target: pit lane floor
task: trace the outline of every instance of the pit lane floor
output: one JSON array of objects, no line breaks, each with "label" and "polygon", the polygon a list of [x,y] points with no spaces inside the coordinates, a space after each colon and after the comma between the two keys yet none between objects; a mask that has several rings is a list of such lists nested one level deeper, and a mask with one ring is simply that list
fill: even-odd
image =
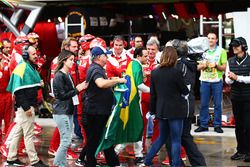
[{"label": "pit lane floor", "polygon": [[[224,132],[223,134],[219,134],[213,131],[212,127],[209,128],[209,132],[194,133],[193,130],[197,127],[193,125],[192,129],[192,133],[194,136],[195,142],[197,143],[200,150],[203,154],[206,160],[207,166],[250,166],[250,163],[247,163],[240,160],[238,161],[234,161],[230,160],[230,156],[235,152],[236,143],[234,133],[234,128],[223,128]],[[53,162],[53,158],[49,157],[48,152],[49,145],[51,137],[55,127],[55,122],[51,119],[44,119],[36,118],[36,122],[42,126],[43,128],[42,134],[37,138],[40,141],[37,147],[36,147],[40,158],[46,163],[52,166]],[[120,157],[123,166],[139,166],[135,164],[134,165],[133,156],[129,156],[126,152],[123,152]],[[166,153],[165,147],[163,147],[160,152],[159,156],[154,158],[154,166],[162,166],[161,161],[165,159]],[[69,167],[75,167],[76,165],[74,164],[75,160],[68,160]],[[0,158],[0,166],[4,166],[4,162],[7,160],[2,156]],[[28,165],[28,160],[27,156],[20,157],[21,161],[26,162]],[[75,140],[73,147],[77,147],[80,144],[81,140]],[[191,166],[190,165],[187,159],[185,162],[187,166]],[[147,146],[150,147],[150,140],[147,141]]]}]

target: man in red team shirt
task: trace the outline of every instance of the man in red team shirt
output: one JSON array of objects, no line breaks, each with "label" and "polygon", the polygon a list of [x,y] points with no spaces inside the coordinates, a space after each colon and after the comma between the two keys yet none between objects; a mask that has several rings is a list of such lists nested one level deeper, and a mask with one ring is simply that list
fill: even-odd
[{"label": "man in red team shirt", "polygon": [[[12,101],[12,97],[11,93],[7,92],[6,89],[10,78],[9,65],[9,56],[8,52],[5,52],[1,53],[1,52],[5,45],[3,44],[1,49],[0,47],[0,104],[1,108],[0,113],[0,145],[2,142],[2,120],[4,120],[4,134],[6,134],[11,122],[12,118],[12,105],[13,107]],[[3,41],[4,44],[7,41]],[[8,45],[6,46],[10,46],[12,45]],[[7,42],[8,44],[8,39]]]},{"label": "man in red team shirt", "polygon": [[[149,41],[148,39],[146,46],[148,53],[148,63],[145,65],[143,65],[144,77],[144,82],[146,86],[150,87],[150,85],[151,71],[157,67],[158,63],[156,59],[156,55],[159,51],[160,44],[158,40],[156,39],[150,39]],[[143,116],[144,124],[143,142],[143,145],[144,151],[146,147],[145,146],[146,134],[147,130],[148,120],[146,117],[147,112],[149,112],[149,106],[150,94],[148,93],[142,93],[142,98],[141,103]],[[156,131],[158,131],[157,129]]]},{"label": "man in red team shirt", "polygon": [[127,49],[127,54],[133,59],[134,52],[135,48],[139,48],[143,47],[143,41],[141,36],[135,36],[133,40],[132,38],[132,45],[130,46],[132,46],[128,51]]},{"label": "man in red team shirt", "polygon": [[113,40],[113,46],[112,53],[114,54],[108,55],[108,60],[106,66],[106,71],[108,78],[115,77],[121,77],[123,71],[124,72],[125,72],[129,63],[131,62],[131,60],[130,56],[126,54],[125,46],[125,42],[123,37],[121,36],[115,36]]}]

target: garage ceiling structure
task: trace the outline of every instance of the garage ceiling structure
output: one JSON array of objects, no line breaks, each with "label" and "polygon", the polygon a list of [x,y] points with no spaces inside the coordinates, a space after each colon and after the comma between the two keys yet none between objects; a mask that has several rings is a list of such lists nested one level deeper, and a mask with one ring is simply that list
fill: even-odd
[{"label": "garage ceiling structure", "polygon": [[[94,8],[98,11],[98,8],[116,12],[118,11],[128,17],[138,17],[150,14],[154,15],[159,18],[162,18],[162,12],[164,12],[167,16],[171,16],[173,14],[177,15],[181,18],[193,18],[191,17],[199,18],[199,15],[203,15],[206,17],[217,17],[218,14],[222,14],[235,11],[246,11],[249,6],[250,8],[250,0],[204,0],[200,1],[190,0],[73,0],[75,1],[57,0],[23,0],[21,1],[34,2],[40,2],[47,3],[43,10],[46,15],[41,15],[45,19],[54,16],[54,17],[61,16],[71,8],[76,7]],[[0,0],[0,9],[5,11],[8,6],[2,2],[6,0]],[[7,0],[7,2],[11,2],[13,0]]]}]

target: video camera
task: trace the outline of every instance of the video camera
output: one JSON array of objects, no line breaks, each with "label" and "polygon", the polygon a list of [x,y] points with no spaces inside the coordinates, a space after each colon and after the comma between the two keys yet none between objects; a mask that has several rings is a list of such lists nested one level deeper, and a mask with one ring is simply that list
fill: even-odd
[{"label": "video camera", "polygon": [[196,37],[198,38],[191,39],[191,40],[187,42],[188,48],[188,57],[192,60],[196,61],[196,62],[202,59],[202,55],[209,49],[209,42],[207,37]]}]

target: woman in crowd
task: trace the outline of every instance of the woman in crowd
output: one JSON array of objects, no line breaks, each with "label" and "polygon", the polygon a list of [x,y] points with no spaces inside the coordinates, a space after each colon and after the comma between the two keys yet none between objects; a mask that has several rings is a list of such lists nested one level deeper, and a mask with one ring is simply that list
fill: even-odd
[{"label": "woman in crowd", "polygon": [[73,80],[69,72],[72,67],[74,63],[74,55],[71,51],[63,50],[58,57],[58,65],[55,76],[53,82],[53,89],[55,97],[55,101],[53,104],[53,117],[59,129],[60,137],[60,145],[55,156],[54,165],[62,167],[67,166],[66,158],[66,154],[71,142],[73,123],[73,113],[79,103],[77,94],[81,91],[87,87],[87,83],[83,82],[75,87],[74,86]]},{"label": "woman in crowd", "polygon": [[159,119],[159,129],[160,135],[153,144],[142,165],[140,166],[147,166],[152,165],[152,161],[157,152],[159,151],[162,146],[166,142],[168,134],[170,134],[171,144],[171,148],[172,166],[181,166],[181,160],[180,156],[181,150],[181,138],[183,125],[183,121],[187,114],[185,110],[181,110],[181,105],[184,98],[188,95],[189,91],[185,84],[184,85],[184,80],[181,72],[175,68],[177,60],[177,53],[174,47],[169,46],[164,48],[160,61],[159,67],[152,71],[151,77],[150,92],[150,114],[155,114],[157,119]]}]

